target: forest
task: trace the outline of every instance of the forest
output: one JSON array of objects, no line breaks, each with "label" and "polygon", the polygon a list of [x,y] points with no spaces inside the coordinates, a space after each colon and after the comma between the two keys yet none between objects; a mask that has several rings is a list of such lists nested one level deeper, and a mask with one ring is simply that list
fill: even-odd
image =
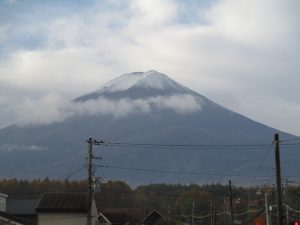
[{"label": "forest", "polygon": [[[186,185],[180,184],[156,184],[142,185],[135,188],[130,187],[126,182],[120,181],[108,181],[96,187],[95,192],[95,197],[100,210],[106,208],[142,208],[157,209],[170,220],[175,220],[179,218],[189,220],[192,213],[196,219],[209,214],[213,211],[217,215],[223,212],[229,212],[230,194],[228,185],[220,184],[207,184],[203,185],[191,184]],[[22,180],[12,179],[4,179],[0,180],[0,192],[13,196],[24,194],[41,194],[45,192],[86,192],[88,186],[86,180],[59,180],[46,178],[44,179]],[[235,214],[243,213],[248,210],[253,210],[259,212],[264,209],[264,203],[265,193],[269,193],[270,197],[270,205],[274,204],[274,186],[252,187],[240,187],[232,186],[232,196],[233,210]],[[283,188],[283,199],[286,204],[293,208],[300,209],[300,187],[296,185]],[[250,216],[246,214],[239,219],[245,221]],[[225,219],[223,217],[218,217],[217,220]]]}]

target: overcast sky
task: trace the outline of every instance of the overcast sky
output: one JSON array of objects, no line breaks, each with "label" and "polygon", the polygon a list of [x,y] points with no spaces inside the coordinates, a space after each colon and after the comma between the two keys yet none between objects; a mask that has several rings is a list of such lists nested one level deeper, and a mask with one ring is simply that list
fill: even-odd
[{"label": "overcast sky", "polygon": [[95,89],[104,83],[122,74],[135,71],[147,71],[153,69],[163,73],[214,101],[226,107],[265,124],[300,136],[300,0],[101,0],[97,1],[87,0],[42,0],[0,0],[0,128],[19,121],[23,112],[23,106],[29,103],[34,107],[41,107],[40,102],[52,96],[61,99],[70,100]]}]

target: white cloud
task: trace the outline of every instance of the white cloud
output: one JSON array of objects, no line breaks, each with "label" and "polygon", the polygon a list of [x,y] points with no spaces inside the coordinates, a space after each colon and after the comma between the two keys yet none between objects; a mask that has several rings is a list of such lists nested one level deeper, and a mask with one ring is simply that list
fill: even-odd
[{"label": "white cloud", "polygon": [[0,152],[6,152],[23,151],[31,151],[29,152],[36,151],[45,151],[46,149],[47,148],[35,145],[28,145],[30,146],[24,145],[7,144],[2,144],[4,145],[0,145]]},{"label": "white cloud", "polygon": [[71,49],[53,50],[25,51],[19,51],[13,54],[11,58],[8,60],[0,62],[1,67],[0,70],[0,82],[8,84],[16,88],[24,88],[34,90],[54,91],[61,93],[74,95],[88,91],[91,87],[98,86],[102,80],[106,81],[105,76],[100,75],[105,74],[110,75],[111,73],[105,66],[97,64],[93,57],[97,57],[93,51],[85,48],[69,48]]},{"label": "white cloud", "polygon": [[0,106],[6,104],[8,102],[8,98],[5,96],[0,96]]},{"label": "white cloud", "polygon": [[5,0],[5,3],[9,5],[15,5],[17,2],[17,0]]},{"label": "white cloud", "polygon": [[35,101],[31,99],[27,99],[21,104],[15,107],[14,110],[17,116],[18,120],[20,124],[49,124],[53,122],[60,122],[71,116],[72,112],[64,109],[68,107],[68,102],[63,98],[55,94],[49,94],[42,98]]},{"label": "white cloud", "polygon": [[176,18],[177,9],[177,5],[171,0],[167,0],[163,1],[159,0],[151,0],[153,1],[145,0],[139,0],[135,1],[131,1],[130,4],[130,8],[132,12],[132,15],[130,20],[129,23],[131,27],[137,27],[141,28],[146,27],[157,28],[162,26],[167,25],[171,22]]},{"label": "white cloud", "polygon": [[[9,56],[0,58],[0,85],[10,86],[11,91],[0,95],[11,100],[11,106],[21,101],[26,95],[32,100],[53,91],[72,99],[123,73],[137,71],[157,70],[169,75],[179,82],[225,105],[253,118],[266,113],[258,110],[251,111],[242,103],[247,96],[256,93],[257,98],[266,99],[270,96],[282,99],[290,105],[286,108],[297,110],[300,100],[297,86],[300,82],[298,60],[300,56],[299,0],[263,0],[225,0],[213,1],[207,9],[199,8],[199,14],[192,23],[180,23],[181,6],[188,3],[172,0],[140,0],[136,1],[106,1],[109,7],[102,7],[103,0],[90,8],[72,13],[50,15],[42,24],[33,12],[28,23],[21,24],[12,34],[21,37],[39,36],[41,44],[32,50],[22,46],[11,51]],[[272,126],[287,130],[296,123],[277,123],[282,119],[281,114],[274,112]],[[247,103],[258,109],[258,104],[254,97]],[[268,108],[273,110],[276,101],[265,101]],[[269,119],[269,112],[264,116],[260,116],[262,122]],[[5,38],[0,40],[1,44],[13,38],[5,36]],[[299,121],[299,115],[292,114],[294,121]],[[5,25],[4,31],[11,29]]]},{"label": "white cloud", "polygon": [[183,95],[162,96],[136,99],[122,98],[118,100],[113,100],[101,97],[96,100],[90,100],[83,102],[70,102],[62,97],[55,94],[50,94],[37,100],[26,99],[23,103],[15,107],[15,112],[18,118],[18,124],[22,126],[31,125],[45,125],[60,122],[75,117],[102,115],[111,115],[117,118],[121,118],[129,116],[133,114],[144,114],[153,112],[153,110],[170,110],[180,114],[188,114],[193,113],[202,109],[202,106],[199,99],[187,94]]}]

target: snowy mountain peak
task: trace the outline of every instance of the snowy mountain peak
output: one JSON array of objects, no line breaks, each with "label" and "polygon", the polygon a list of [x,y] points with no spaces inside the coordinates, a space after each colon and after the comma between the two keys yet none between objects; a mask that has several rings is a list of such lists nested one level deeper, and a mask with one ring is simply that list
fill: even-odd
[{"label": "snowy mountain peak", "polygon": [[154,89],[163,90],[170,89],[174,90],[183,91],[183,90],[187,91],[188,89],[171,79],[168,76],[154,70],[149,70],[151,71],[143,72],[136,72],[125,74],[113,80],[108,82],[98,88],[97,92],[99,93],[108,92],[118,92],[127,90],[131,88],[139,88]]},{"label": "snowy mountain peak", "polygon": [[152,97],[160,96],[189,95],[200,97],[200,95],[186,87],[180,84],[168,77],[168,76],[154,70],[151,70],[146,72],[136,72],[124,74],[119,77],[108,82],[101,86],[95,91],[79,97],[73,100],[76,101],[85,101],[93,99],[97,99],[101,97],[112,99],[122,99],[126,98],[133,99],[138,99]]}]

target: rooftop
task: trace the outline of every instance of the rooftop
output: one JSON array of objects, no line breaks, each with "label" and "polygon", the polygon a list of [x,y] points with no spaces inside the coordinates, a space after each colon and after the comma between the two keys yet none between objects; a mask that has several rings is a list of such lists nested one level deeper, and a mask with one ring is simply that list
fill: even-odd
[{"label": "rooftop", "polygon": [[41,198],[37,206],[36,211],[39,212],[55,212],[59,211],[66,212],[87,212],[88,204],[88,198],[86,193],[44,193]]}]

